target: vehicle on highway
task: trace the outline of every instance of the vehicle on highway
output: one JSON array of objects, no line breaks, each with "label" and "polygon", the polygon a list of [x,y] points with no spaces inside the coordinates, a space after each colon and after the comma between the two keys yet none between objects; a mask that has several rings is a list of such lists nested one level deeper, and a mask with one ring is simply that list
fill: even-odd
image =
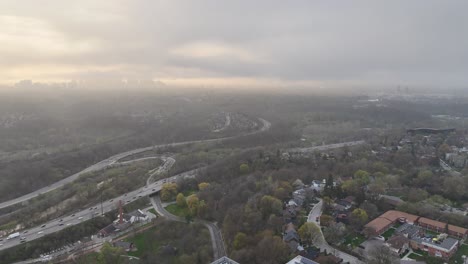
[{"label": "vehicle on highway", "polygon": [[47,226],[45,224],[40,227],[43,228]]},{"label": "vehicle on highway", "polygon": [[64,219],[60,219],[59,222],[62,222],[63,220]]},{"label": "vehicle on highway", "polygon": [[37,234],[39,235],[45,233],[43,231],[39,231]]},{"label": "vehicle on highway", "polygon": [[27,238],[25,237],[21,237],[20,240],[25,240]]},{"label": "vehicle on highway", "polygon": [[84,217],[79,217],[78,220],[82,220],[83,218]]},{"label": "vehicle on highway", "polygon": [[66,226],[70,226],[71,224],[72,223],[67,223]]},{"label": "vehicle on highway", "polygon": [[20,233],[18,232],[11,234],[7,237],[7,240],[9,240],[20,236]]},{"label": "vehicle on highway", "polygon": [[59,226],[63,226],[65,224],[61,223],[60,222]]},{"label": "vehicle on highway", "polygon": [[113,199],[112,199],[108,202],[113,202]]},{"label": "vehicle on highway", "polygon": [[71,217],[74,217],[75,215],[76,214],[72,214]]},{"label": "vehicle on highway", "polygon": [[20,243],[24,243],[25,241],[26,240],[21,240]]}]

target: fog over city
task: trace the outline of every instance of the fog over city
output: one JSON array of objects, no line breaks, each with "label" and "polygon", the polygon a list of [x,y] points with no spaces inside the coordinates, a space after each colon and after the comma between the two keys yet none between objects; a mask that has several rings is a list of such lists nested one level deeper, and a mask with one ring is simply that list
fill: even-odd
[{"label": "fog over city", "polygon": [[468,2],[455,0],[352,0],[344,1],[318,0],[279,1],[213,0],[0,0],[0,264],[308,264],[468,264]]},{"label": "fog over city", "polygon": [[407,85],[440,89],[466,87],[468,64],[467,2],[426,0],[412,1],[296,1],[292,3],[285,1],[195,1],[118,1],[6,0],[0,2],[0,38],[2,44],[0,50],[0,83],[11,85],[25,78],[38,82],[107,79],[117,80],[126,79],[158,80],[168,84],[183,85],[215,85],[280,86],[296,86],[314,88],[324,87],[359,88]]}]

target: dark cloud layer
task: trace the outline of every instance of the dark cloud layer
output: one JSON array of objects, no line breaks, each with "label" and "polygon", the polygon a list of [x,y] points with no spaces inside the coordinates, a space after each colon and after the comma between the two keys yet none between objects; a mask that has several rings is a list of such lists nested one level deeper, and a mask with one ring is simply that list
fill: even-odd
[{"label": "dark cloud layer", "polygon": [[[44,70],[39,76],[58,76],[52,69],[60,67],[63,78],[78,78],[108,72],[117,77],[136,76],[155,78],[241,78],[278,79],[286,81],[316,81],[331,85],[335,82],[346,83],[394,84],[401,83],[438,86],[464,86],[468,79],[468,18],[465,14],[468,7],[467,1],[440,1],[430,0],[408,1],[176,1],[67,1],[52,0],[37,1],[4,0],[0,4],[0,17],[8,24],[0,39],[10,39],[8,48],[0,48],[1,69],[26,67],[31,72]],[[56,46],[44,40],[18,45],[16,50],[14,42],[33,40],[43,35],[42,29]],[[15,27],[23,29],[21,38],[11,32]],[[22,72],[17,70],[12,78]],[[45,68],[39,65],[50,65]]]}]

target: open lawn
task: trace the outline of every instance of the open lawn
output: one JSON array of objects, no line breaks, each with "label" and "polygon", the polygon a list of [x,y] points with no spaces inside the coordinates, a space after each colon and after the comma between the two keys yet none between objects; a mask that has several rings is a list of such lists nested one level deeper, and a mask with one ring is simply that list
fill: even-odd
[{"label": "open lawn", "polygon": [[180,217],[184,217],[189,214],[189,210],[188,207],[181,207],[176,204],[171,204],[164,208],[170,213]]},{"label": "open lawn", "polygon": [[154,227],[149,229],[142,233],[136,235],[128,239],[126,239],[126,241],[134,243],[134,245],[137,249],[137,251],[128,252],[128,255],[132,256],[139,257],[145,252],[152,249],[153,248],[159,248],[160,244],[156,241],[152,242],[152,244],[146,243],[147,237],[148,237],[148,233],[153,232],[155,232],[158,227]]},{"label": "open lawn", "polygon": [[147,211],[157,216],[159,216],[159,215],[154,208],[152,208]]},{"label": "open lawn", "polygon": [[449,263],[453,264],[456,263],[463,263],[463,261],[462,256],[464,255],[468,257],[468,244],[462,244],[457,251],[455,255],[451,258]]},{"label": "open lawn", "polygon": [[386,239],[387,241],[394,233],[396,229],[395,228],[391,228],[389,229],[381,235]]},{"label": "open lawn", "polygon": [[412,253],[407,256],[410,258],[416,260],[421,260],[421,261],[425,259],[425,257],[414,253]]},{"label": "open lawn", "polygon": [[366,238],[360,234],[351,234],[346,237],[344,242],[343,244],[347,246],[347,245],[351,245],[352,248],[354,248],[356,247],[362,243],[366,240]]},{"label": "open lawn", "polygon": [[[187,254],[192,258],[189,263],[210,263],[212,256],[212,250],[210,237],[208,229],[201,224],[190,224],[167,221],[162,221],[155,226],[146,230],[143,232],[126,238],[125,241],[133,243],[137,250],[132,252],[128,252],[128,255],[138,257],[146,263],[185,263],[178,259],[182,256]],[[178,254],[167,254],[176,249]]]}]

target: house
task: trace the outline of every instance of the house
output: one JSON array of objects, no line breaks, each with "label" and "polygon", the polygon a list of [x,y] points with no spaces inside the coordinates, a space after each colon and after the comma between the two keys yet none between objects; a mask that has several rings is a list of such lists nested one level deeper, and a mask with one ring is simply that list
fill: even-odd
[{"label": "house", "polygon": [[296,257],[287,262],[286,264],[318,264],[318,263],[302,256],[296,256]]},{"label": "house", "polygon": [[385,244],[389,247],[391,251],[397,255],[401,255],[402,254],[408,249],[409,249],[409,239],[406,237],[402,235],[395,235],[397,236],[393,236],[387,240]]},{"label": "house", "polygon": [[423,228],[438,232],[446,232],[447,224],[445,223],[422,217],[418,219],[418,222],[419,226],[423,227]]},{"label": "house", "polygon": [[380,235],[386,231],[397,222],[413,224],[418,220],[419,216],[414,215],[399,211],[394,210],[390,210],[365,225],[365,229],[368,230],[369,235]]},{"label": "house", "polygon": [[422,237],[415,237],[411,239],[410,244],[412,249],[417,249],[428,252],[428,255],[436,257],[440,257],[446,259],[447,259],[454,255],[458,248],[459,241],[453,238],[449,237],[446,238],[441,241],[436,241],[432,238]]},{"label": "house", "polygon": [[239,263],[225,256],[218,259],[214,261],[210,263],[212,264],[239,264]]},{"label": "house", "polygon": [[468,229],[462,228],[463,227],[454,226],[449,224],[447,230],[448,228],[448,235],[449,235],[460,238],[460,239],[465,238],[467,237],[468,233]]},{"label": "house", "polygon": [[103,237],[105,237],[115,232],[116,230],[116,226],[115,228],[114,224],[111,224],[107,226],[102,229],[98,232],[98,236]]},{"label": "house", "polygon": [[131,251],[134,248],[134,244],[129,242],[121,241],[112,242],[114,247],[118,247],[123,249],[127,252]]},{"label": "house", "polygon": [[336,264],[344,262],[342,261],[344,260],[340,258],[330,254],[331,255],[326,255],[322,254],[313,260],[320,264]]},{"label": "house", "polygon": [[292,183],[293,187],[297,190],[298,189],[302,189],[304,187],[304,183],[299,179],[297,179]]},{"label": "house", "polygon": [[405,236],[405,237],[410,239],[414,237],[421,236],[423,233],[420,227],[418,226],[406,223],[404,223],[404,224],[400,226],[395,230],[395,234]]},{"label": "house", "polygon": [[[137,222],[141,222],[145,221],[149,219],[149,216],[139,209],[136,210],[126,214],[123,214],[123,221],[126,222],[133,224],[133,223]],[[114,221],[115,223],[121,220],[118,219]]]},{"label": "house", "polygon": [[300,238],[292,223],[289,223],[286,225],[286,229],[283,235],[283,240],[288,246],[292,252],[295,252],[299,250],[300,244],[299,245]]},{"label": "house", "polygon": [[319,256],[320,252],[320,250],[309,247],[299,252],[300,255],[310,260],[312,260]]},{"label": "house", "polygon": [[325,180],[322,181],[318,180],[314,180],[313,179],[312,184],[310,188],[318,192],[322,191],[325,185]]},{"label": "house", "polygon": [[399,205],[403,203],[404,203],[404,201],[398,197],[394,196],[386,195],[380,195],[379,197],[387,204],[395,208]]}]

